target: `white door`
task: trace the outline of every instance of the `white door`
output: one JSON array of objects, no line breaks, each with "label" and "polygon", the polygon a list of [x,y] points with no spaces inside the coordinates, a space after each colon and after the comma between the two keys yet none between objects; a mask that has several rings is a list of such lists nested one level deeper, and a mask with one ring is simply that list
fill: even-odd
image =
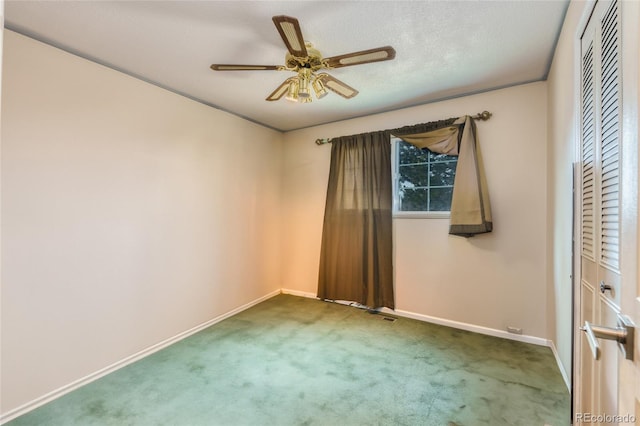
[{"label": "white door", "polygon": [[[620,329],[620,318],[640,325],[638,301],[638,195],[638,43],[640,15],[638,1],[597,1],[581,40],[581,79],[580,152],[578,176],[580,198],[577,209],[579,265],[575,282],[578,326],[591,323],[597,331],[598,326]],[[587,334],[576,330],[574,389],[574,424],[636,424],[636,414],[640,416],[640,409],[636,409],[640,400],[638,361],[628,360],[615,340],[594,339],[589,343]],[[595,345],[600,347],[599,359],[595,359]],[[636,334],[633,330],[627,340],[631,341]],[[635,359],[640,359],[636,350]]]}]

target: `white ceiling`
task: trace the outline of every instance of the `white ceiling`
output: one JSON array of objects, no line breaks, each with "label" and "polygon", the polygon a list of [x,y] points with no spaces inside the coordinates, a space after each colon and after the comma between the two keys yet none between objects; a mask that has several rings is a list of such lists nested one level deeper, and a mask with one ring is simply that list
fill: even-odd
[{"label": "white ceiling", "polygon": [[[531,1],[138,1],[5,1],[5,26],[11,29],[202,102],[275,129],[286,131],[435,101],[545,79],[569,0]],[[334,69],[329,73],[361,92],[355,98],[347,100],[333,93],[309,104],[298,104],[287,101],[268,102],[263,100],[292,73],[284,71],[213,72],[209,67],[211,63],[283,65],[286,49],[271,19],[274,15],[289,15],[299,19],[304,37],[326,57],[389,45],[397,51],[395,60]]]}]

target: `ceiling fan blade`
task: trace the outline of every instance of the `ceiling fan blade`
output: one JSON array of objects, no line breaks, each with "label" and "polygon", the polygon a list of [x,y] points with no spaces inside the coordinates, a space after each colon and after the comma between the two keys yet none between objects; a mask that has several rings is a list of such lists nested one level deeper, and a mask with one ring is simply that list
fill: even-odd
[{"label": "ceiling fan blade", "polygon": [[349,86],[343,82],[329,75],[329,74],[324,73],[317,76],[322,80],[326,88],[343,97],[349,99],[355,97],[359,92],[355,89]]},{"label": "ceiling fan blade", "polygon": [[276,89],[265,99],[268,101],[276,101],[282,98],[288,91],[292,78],[290,78],[286,80]]},{"label": "ceiling fan blade", "polygon": [[267,70],[278,70],[280,67],[273,65],[243,65],[221,64],[213,64],[209,67],[213,70],[218,71],[246,71]]},{"label": "ceiling fan blade", "polygon": [[330,68],[336,68],[354,65],[390,60],[394,59],[396,53],[392,46],[387,46],[383,47],[377,48],[326,58],[325,59]]},{"label": "ceiling fan blade", "polygon": [[295,18],[283,15],[275,16],[272,19],[289,52],[295,57],[307,57],[307,51],[298,20]]}]

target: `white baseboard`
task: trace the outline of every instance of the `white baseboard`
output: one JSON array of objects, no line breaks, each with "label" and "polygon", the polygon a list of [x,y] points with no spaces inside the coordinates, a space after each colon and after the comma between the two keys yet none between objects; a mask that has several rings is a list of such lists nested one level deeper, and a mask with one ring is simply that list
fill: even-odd
[{"label": "white baseboard", "polygon": [[555,358],[556,362],[569,393],[571,394],[571,381],[561,361],[555,345],[553,341],[549,340],[549,345],[548,345],[551,349]]},{"label": "white baseboard", "polygon": [[[431,323],[491,336],[503,338],[522,342],[551,347],[552,342],[546,339],[528,335],[521,335],[510,333],[509,332],[471,324],[425,315],[403,310],[392,310],[388,308],[382,308],[379,312],[418,320]],[[317,299],[317,295],[314,293],[283,288],[281,291],[284,294]]]},{"label": "white baseboard", "polygon": [[281,290],[277,290],[270,293],[223,314],[147,348],[86,376],[59,388],[23,405],[11,410],[0,416],[0,424],[4,424],[34,409],[98,379],[128,365],[186,338],[206,328],[243,311],[255,305],[281,293]]},{"label": "white baseboard", "polygon": [[[510,333],[506,331],[495,329],[477,325],[420,314],[402,310],[388,310],[389,313],[405,317],[459,329],[496,337],[544,346],[549,346],[549,341],[546,339],[528,335],[521,335]],[[382,311],[385,312],[386,308]]]},{"label": "white baseboard", "polygon": [[286,294],[291,295],[303,297],[317,299],[317,295],[314,293],[295,290],[282,288],[281,291],[282,294]]}]

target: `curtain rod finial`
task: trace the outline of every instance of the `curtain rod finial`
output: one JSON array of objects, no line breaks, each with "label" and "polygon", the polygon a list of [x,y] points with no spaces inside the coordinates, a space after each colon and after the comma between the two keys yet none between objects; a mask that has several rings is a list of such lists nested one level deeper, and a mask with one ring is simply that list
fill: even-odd
[{"label": "curtain rod finial", "polygon": [[492,114],[491,112],[485,110],[481,113],[479,113],[473,118],[485,121],[489,120],[491,118]]}]

